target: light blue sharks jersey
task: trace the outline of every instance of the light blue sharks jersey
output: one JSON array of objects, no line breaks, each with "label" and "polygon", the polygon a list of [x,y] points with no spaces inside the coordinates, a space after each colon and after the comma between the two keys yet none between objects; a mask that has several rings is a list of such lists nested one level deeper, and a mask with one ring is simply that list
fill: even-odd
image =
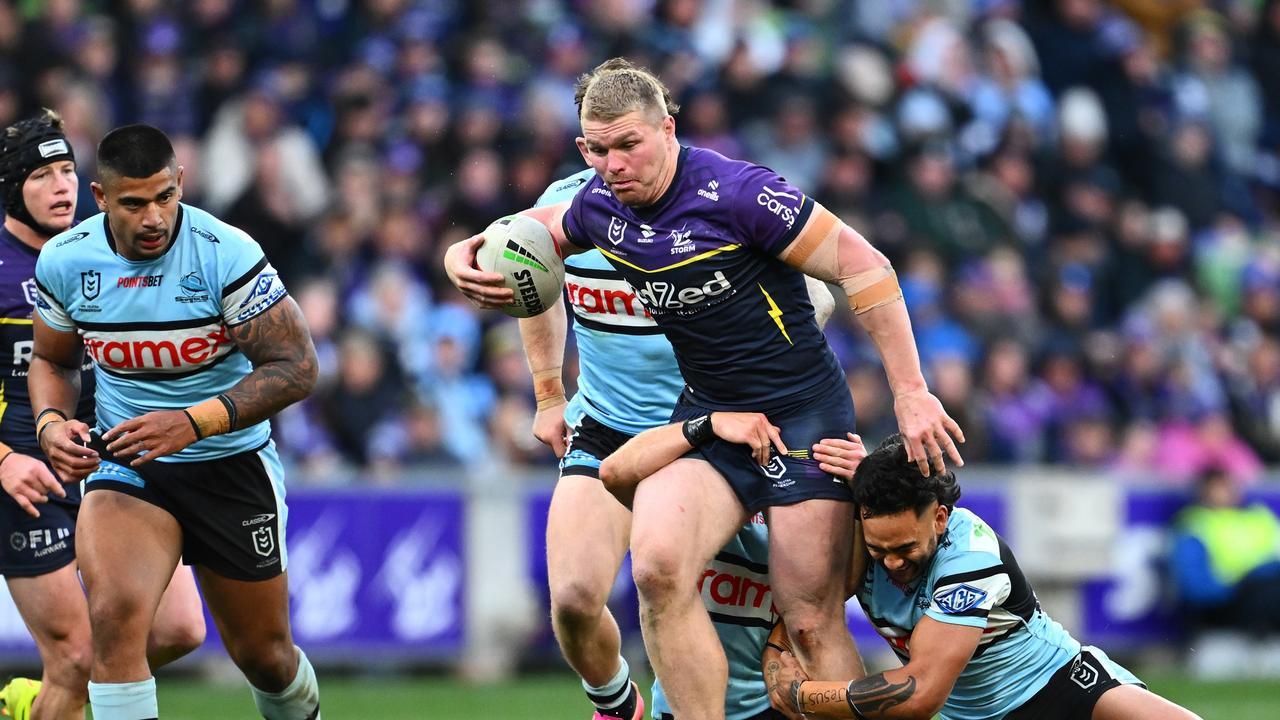
[{"label": "light blue sharks jersey", "polygon": [[[617,431],[633,435],[667,422],[684,384],[671,345],[638,299],[634,290],[596,249],[565,257],[565,292],[575,320],[574,329],[580,360],[579,389],[566,408],[566,421],[572,428],[586,415]],[[588,169],[551,184],[537,202],[536,207],[569,201],[594,176],[594,170]]]},{"label": "light blue sharks jersey", "polygon": [[[227,329],[254,319],[285,297],[287,291],[257,243],[246,234],[199,209],[182,204],[176,218],[176,235],[168,251],[153,260],[131,261],[118,254],[104,214],[97,214],[47,242],[36,264],[37,309],[45,323],[56,330],[78,332],[95,369],[97,422],[101,431],[150,411],[181,409],[223,393],[251,371],[251,364],[233,342]],[[259,448],[269,443],[270,426],[266,420],[235,432],[206,438],[159,462],[175,462],[209,460]]]},{"label": "light blue sharks jersey", "polygon": [[977,649],[960,675],[940,715],[949,720],[973,720],[999,718],[1026,702],[1047,683],[1051,676],[1082,649],[1064,628],[1045,614],[1007,545],[985,522],[968,510],[956,507],[949,518],[946,531],[926,572],[912,584],[903,585],[891,580],[881,563],[872,562],[858,598],[866,615],[904,663],[909,660],[911,633],[923,616],[944,623],[984,628]]},{"label": "light blue sharks jersey", "polygon": [[[697,586],[725,651],[729,672],[725,712],[726,720],[745,720],[766,711],[770,705],[761,667],[761,657],[771,630],[780,617],[773,604],[768,569],[768,531],[762,514],[756,514],[704,569]],[[655,682],[652,693],[653,717],[660,718],[662,714],[672,714],[659,683]]]}]

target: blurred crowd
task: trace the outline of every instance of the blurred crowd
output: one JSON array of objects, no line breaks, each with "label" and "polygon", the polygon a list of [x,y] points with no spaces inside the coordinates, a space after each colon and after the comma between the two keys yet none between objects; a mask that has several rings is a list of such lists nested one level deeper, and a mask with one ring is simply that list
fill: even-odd
[{"label": "blurred crowd", "polygon": [[[314,397],[277,419],[277,438],[285,454],[321,478],[355,468],[376,478],[415,464],[542,463],[553,459],[531,436],[532,393],[514,320],[473,310],[442,276],[442,249],[533,201],[550,181],[583,167],[575,147],[574,78],[609,56],[624,55],[659,72],[683,106],[676,127],[681,141],[771,166],[868,236],[898,267],[928,379],[967,435],[967,462],[1068,464],[1178,483],[1217,467],[1249,480],[1280,459],[1280,0],[515,0],[503,3],[450,0],[0,0],[0,122],[49,106],[63,113],[85,181],[94,177],[93,147],[111,126],[147,122],[170,133],[184,168],[185,199],[245,229],[260,242],[305,311],[322,361],[322,381]],[[873,348],[848,313],[834,317],[827,333],[847,369],[862,434],[871,443],[893,429],[892,402]],[[83,181],[80,214],[96,211]]]}]

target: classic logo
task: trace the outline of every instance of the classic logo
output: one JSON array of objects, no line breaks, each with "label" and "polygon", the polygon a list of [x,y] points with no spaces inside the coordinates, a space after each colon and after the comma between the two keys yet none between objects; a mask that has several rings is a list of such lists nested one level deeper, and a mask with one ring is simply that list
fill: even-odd
[{"label": "classic logo", "polygon": [[249,527],[271,521],[276,517],[274,513],[262,513],[242,522],[242,527]]},{"label": "classic logo", "polygon": [[615,245],[621,244],[625,238],[625,233],[627,226],[627,222],[612,216],[608,230],[608,238],[611,243]]},{"label": "classic logo", "polygon": [[784,221],[789,229],[793,226],[796,218],[796,209],[789,205],[783,204],[782,200],[788,200],[795,204],[801,200],[795,195],[772,189],[766,186],[762,186],[762,192],[757,195],[757,203]]},{"label": "classic logo", "polygon": [[183,294],[175,297],[175,301],[188,303],[204,301],[208,299],[208,293],[206,284],[197,272],[193,271],[184,276],[179,282],[179,288]]},{"label": "classic logo", "polygon": [[961,584],[934,596],[933,600],[945,614],[961,614],[972,609],[981,603],[988,596],[985,591],[966,584]]},{"label": "classic logo", "polygon": [[719,201],[720,197],[718,191],[719,181],[712,179],[707,184],[707,188],[699,188],[696,193],[699,196],[715,202]]},{"label": "classic logo", "polygon": [[253,531],[251,534],[254,544],[254,549],[257,554],[261,556],[267,557],[271,555],[275,549],[275,542],[273,530],[270,526],[265,525]]},{"label": "classic logo", "polygon": [[101,289],[101,274],[98,270],[81,272],[81,289],[83,297],[87,300],[94,300],[99,296]]},{"label": "classic logo", "polygon": [[637,295],[650,309],[668,309],[675,310],[698,304],[731,291],[733,287],[722,271],[716,271],[712,279],[700,286],[684,288],[677,288],[671,283],[663,281],[646,281],[644,288],[637,288]]},{"label": "classic logo", "polygon": [[217,236],[208,231],[193,225],[189,228],[191,232],[214,244],[221,244]]},{"label": "classic logo", "polygon": [[1087,690],[1093,687],[1098,681],[1100,676],[1098,670],[1081,655],[1074,659],[1070,673],[1072,681],[1082,688]]},{"label": "classic logo", "polygon": [[80,240],[88,236],[89,232],[78,232],[59,241],[55,245],[55,247],[60,247]]}]

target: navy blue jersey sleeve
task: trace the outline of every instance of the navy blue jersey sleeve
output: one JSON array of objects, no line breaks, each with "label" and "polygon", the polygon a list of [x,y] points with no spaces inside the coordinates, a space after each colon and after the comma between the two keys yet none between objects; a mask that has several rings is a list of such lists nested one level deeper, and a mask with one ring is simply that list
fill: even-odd
[{"label": "navy blue jersey sleeve", "polygon": [[778,255],[793,241],[803,227],[813,209],[813,201],[772,170],[757,165],[745,165],[737,178],[732,215],[740,240],[744,245],[758,249],[771,255]]}]

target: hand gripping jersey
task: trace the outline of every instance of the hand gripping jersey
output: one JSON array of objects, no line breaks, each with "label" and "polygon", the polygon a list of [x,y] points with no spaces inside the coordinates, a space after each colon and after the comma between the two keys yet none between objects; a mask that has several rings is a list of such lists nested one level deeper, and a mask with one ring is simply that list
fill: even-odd
[{"label": "hand gripping jersey", "polygon": [[[762,514],[756,514],[718,554],[704,570],[698,584],[702,601],[707,608],[725,652],[728,665],[728,684],[726,692],[726,720],[743,720],[756,716],[769,708],[770,704],[761,667],[761,657],[771,630],[780,617],[773,604],[768,569],[768,531]],[[659,684],[655,681],[653,692],[653,718],[672,713]]]},{"label": "hand gripping jersey", "polygon": [[[578,389],[566,408],[566,423],[575,427],[584,414],[617,431],[632,435],[666,423],[684,384],[671,345],[622,275],[596,250],[565,257],[566,274],[565,291],[574,319],[574,332],[580,357]],[[537,202],[536,206],[552,205],[569,200],[596,175],[594,170],[588,169],[551,184]]]},{"label": "hand gripping jersey", "polygon": [[857,598],[868,618],[904,662],[909,661],[911,633],[924,615],[940,622],[984,628],[978,648],[958,679],[941,713],[948,720],[975,720],[1001,717],[1024,703],[1047,683],[1054,673],[1081,650],[1080,644],[1040,609],[1037,598],[1006,544],[984,521],[966,509],[954,508],[936,553],[925,573],[907,587],[893,581],[879,562],[872,562]]},{"label": "hand gripping jersey", "polygon": [[[45,322],[54,329],[79,332],[97,374],[96,404],[98,427],[102,430],[150,411],[181,409],[228,390],[251,371],[251,364],[232,341],[227,329],[254,319],[285,297],[287,291],[257,243],[245,233],[196,208],[183,204],[178,211],[174,240],[165,254],[153,260],[131,261],[118,254],[104,214],[96,215],[49,241],[36,264],[37,308]],[[262,447],[269,442],[270,424],[265,421],[238,431],[201,440],[159,462],[176,462],[215,459]]]},{"label": "hand gripping jersey", "polygon": [[[6,229],[0,226],[0,366],[4,369],[0,374],[0,441],[25,454],[43,458],[36,439],[34,422],[27,385],[27,378],[33,347],[32,314],[39,299],[34,278],[38,252],[18,239]],[[92,372],[81,372],[81,395],[76,414],[77,418],[89,424],[94,423],[93,404],[94,383]]]},{"label": "hand gripping jersey", "polygon": [[627,280],[673,346],[684,380],[695,403],[712,409],[768,412],[839,392],[846,394],[844,375],[816,323],[802,274],[776,258],[801,230],[813,208],[812,201],[769,169],[727,158],[707,149],[684,147],[670,187],[652,207],[632,208],[619,203],[597,175],[576,193],[563,225],[569,240],[583,247],[596,247]]}]

